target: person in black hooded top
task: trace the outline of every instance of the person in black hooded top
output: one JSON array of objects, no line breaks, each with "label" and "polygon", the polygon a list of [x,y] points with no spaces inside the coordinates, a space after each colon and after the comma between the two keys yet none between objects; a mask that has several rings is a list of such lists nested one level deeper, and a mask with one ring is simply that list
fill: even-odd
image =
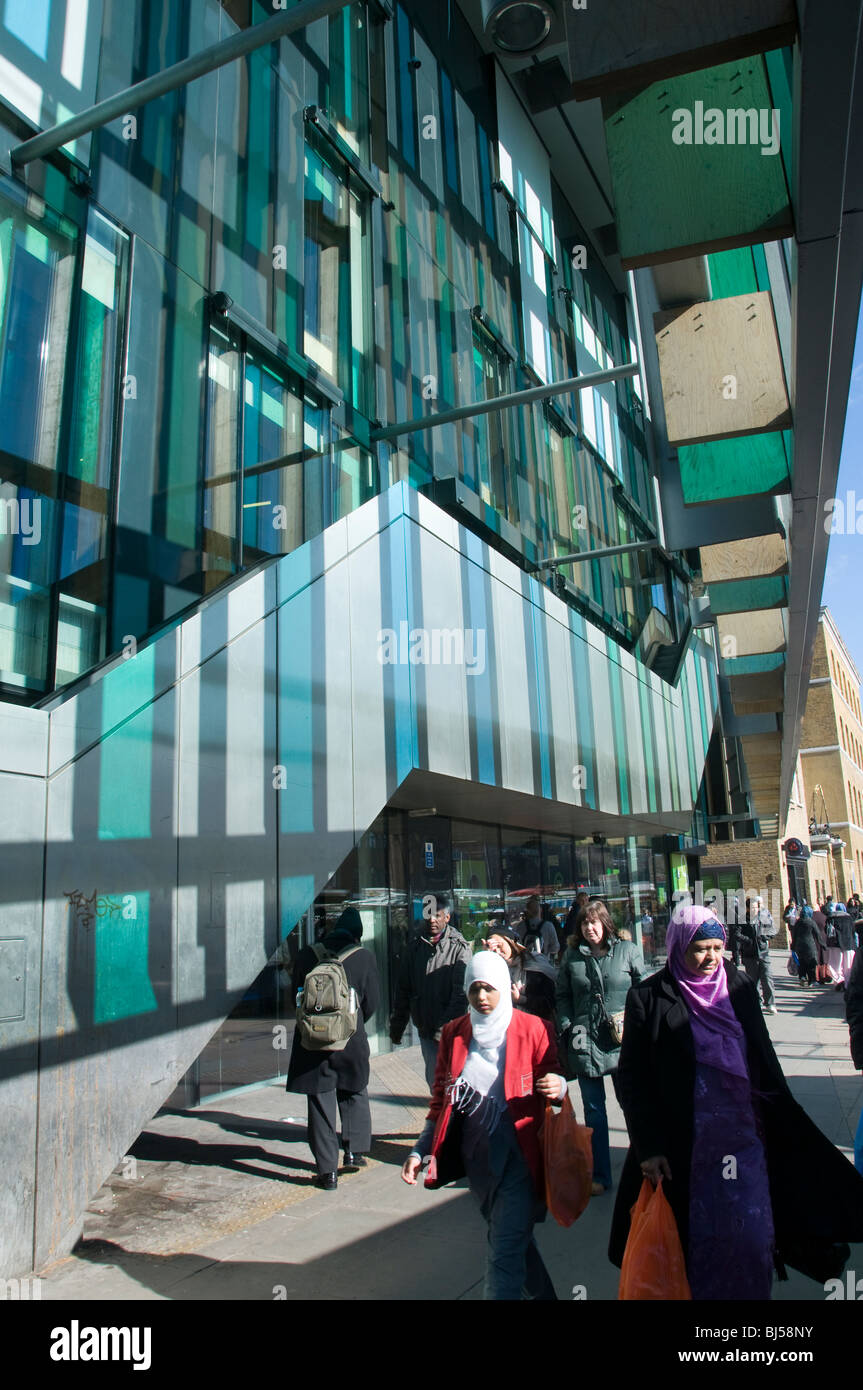
[{"label": "person in black hooded top", "polygon": [[[353,1170],[366,1164],[363,1155],[371,1147],[371,1117],[367,1090],[370,1072],[369,1047],[364,1025],[377,1008],[380,997],[380,982],[375,958],[368,949],[358,948],[364,925],[356,908],[347,907],[332,930],[317,944],[338,955],[351,951],[342,961],[348,984],[355,991],[359,1005],[356,1031],[341,1051],[311,1051],[304,1048],[295,1029],[286,1087],[287,1091],[307,1095],[308,1117],[308,1141],[315,1159],[318,1185],[328,1192],[337,1189],[338,1142],[336,1130],[336,1110],[338,1105],[345,1169]],[[293,987],[295,993],[304,987],[306,977],[320,959],[314,946],[306,946],[300,951],[294,968]]]}]

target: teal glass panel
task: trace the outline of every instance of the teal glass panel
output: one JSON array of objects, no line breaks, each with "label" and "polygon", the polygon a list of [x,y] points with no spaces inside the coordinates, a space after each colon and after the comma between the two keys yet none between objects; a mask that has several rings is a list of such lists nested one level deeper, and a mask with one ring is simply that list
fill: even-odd
[{"label": "teal glass panel", "polygon": [[247,354],[244,397],[243,485],[242,506],[243,564],[247,566],[268,555],[288,553],[305,540],[303,408],[302,396],[264,364]]},{"label": "teal glass panel", "polygon": [[232,338],[211,327],[208,354],[207,385],[207,438],[203,500],[203,536],[205,587],[210,589],[236,570],[239,564],[237,537],[237,509],[239,465],[239,417],[241,354],[239,344]]},{"label": "teal glass panel", "polygon": [[157,1009],[157,1002],[149,975],[149,928],[150,894],[144,890],[119,895],[97,897],[94,948],[95,963],[94,974],[93,1021],[97,1025],[142,1014]]},{"label": "teal glass panel", "polygon": [[92,208],[88,220],[81,281],[70,435],[65,485],[59,565],[60,588],[54,685],[58,687],[78,677],[106,654],[109,577],[109,531],[116,403],[120,395],[119,370],[128,263],[128,236]]},{"label": "teal glass panel", "polygon": [[317,367],[339,385],[352,405],[368,414],[368,398],[370,387],[370,265],[367,199],[350,187],[346,168],[339,173],[310,138],[305,156],[304,351]]},{"label": "teal glass panel", "polygon": [[361,447],[346,434],[339,430],[333,444],[333,520],[347,515],[377,494],[377,470],[373,455]]},{"label": "teal glass panel", "polygon": [[0,687],[12,695],[50,689],[50,587],[55,579],[56,530],[58,518],[57,474],[62,458],[62,402],[67,369],[67,347],[77,247],[75,229],[47,213],[41,217],[26,212],[23,195],[6,184],[0,199],[0,478]]}]

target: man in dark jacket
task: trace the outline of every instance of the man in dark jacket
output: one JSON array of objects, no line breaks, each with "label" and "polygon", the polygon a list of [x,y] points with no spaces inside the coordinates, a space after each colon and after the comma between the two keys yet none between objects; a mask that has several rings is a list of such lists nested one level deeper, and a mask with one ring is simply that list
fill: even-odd
[{"label": "man in dark jacket", "polygon": [[467,1013],[468,1006],[463,984],[466,967],[471,958],[471,947],[450,923],[450,900],[447,894],[437,894],[429,904],[428,930],[421,929],[409,939],[400,963],[394,1008],[390,1020],[390,1038],[395,1045],[399,1043],[410,1018],[419,1033],[427,1083],[431,1091],[433,1085],[441,1030],[444,1024]]},{"label": "man in dark jacket", "polygon": [[735,965],[742,965],[753,984],[761,986],[765,1011],[774,1016],[777,1012],[774,996],[774,986],[769,951],[769,939],[776,935],[778,930],[773,921],[772,915],[764,908],[760,896],[746,901],[745,921],[733,924],[729,936],[729,944]]},{"label": "man in dark jacket", "polygon": [[[345,1169],[352,1170],[365,1165],[364,1153],[371,1147],[371,1122],[368,1092],[370,1052],[364,1025],[380,1003],[380,984],[376,961],[371,952],[359,946],[364,927],[358,911],[350,906],[342,913],[334,929],[318,944],[341,957],[349,987],[355,991],[358,1007],[356,1031],[341,1051],[311,1051],[304,1048],[295,1029],[286,1090],[307,1095],[308,1117],[308,1141],[315,1159],[318,1186],[329,1192],[337,1189],[338,1143],[335,1112],[338,1105]],[[304,987],[306,977],[321,958],[313,946],[305,946],[298,955],[292,980],[295,993]]]}]

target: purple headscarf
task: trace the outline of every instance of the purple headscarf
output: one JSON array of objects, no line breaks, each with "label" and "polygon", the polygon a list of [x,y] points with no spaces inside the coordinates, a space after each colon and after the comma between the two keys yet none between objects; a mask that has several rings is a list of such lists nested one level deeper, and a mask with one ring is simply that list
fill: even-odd
[{"label": "purple headscarf", "polygon": [[684,958],[687,949],[705,922],[716,922],[717,939],[726,939],[726,931],[709,908],[684,904],[676,909],[668,926],[666,938],[668,966],[680,990],[689,1013],[697,1061],[748,1079],[743,1030],[733,1009],[728,990],[727,977],[723,962],[708,976],[695,975],[687,969]]}]

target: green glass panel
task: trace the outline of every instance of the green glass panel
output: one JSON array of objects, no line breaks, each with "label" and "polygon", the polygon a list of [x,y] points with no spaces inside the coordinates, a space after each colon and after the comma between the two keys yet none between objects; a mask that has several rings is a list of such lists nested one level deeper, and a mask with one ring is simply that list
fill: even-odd
[{"label": "green glass panel", "polygon": [[765,493],[776,493],[790,490],[789,466],[782,432],[776,431],[763,434],[739,437],[680,447],[678,451],[684,500],[686,505]]},{"label": "green glass panel", "polygon": [[101,1024],[155,1010],[157,1003],[149,976],[149,894],[145,892],[97,896],[94,949],[95,960],[94,979],[94,1023]]}]

